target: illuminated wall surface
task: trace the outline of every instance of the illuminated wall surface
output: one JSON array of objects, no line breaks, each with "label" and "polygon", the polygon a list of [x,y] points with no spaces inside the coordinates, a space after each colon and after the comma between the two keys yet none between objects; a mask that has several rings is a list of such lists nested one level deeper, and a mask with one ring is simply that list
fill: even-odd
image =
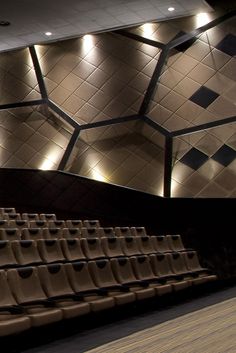
[{"label": "illuminated wall surface", "polygon": [[[112,33],[105,33],[39,46],[35,46],[50,99],[80,124],[85,124],[98,121],[137,114],[161,52],[158,48]],[[168,130],[173,131],[218,120],[236,115],[236,27],[234,18],[202,34],[194,41],[171,51],[161,76],[147,116]],[[65,171],[104,181],[133,188],[157,195],[163,195],[164,151],[164,136],[140,120],[110,126],[95,128],[82,131],[66,166]],[[236,197],[236,122],[174,139],[172,179],[172,197]],[[45,106],[41,105],[0,111],[0,167],[57,169],[74,130]],[[28,48],[0,54],[0,104],[4,104],[41,98]],[[205,15],[178,19],[167,22],[153,23],[130,29],[129,31],[165,44],[180,33],[188,32],[210,20]]]}]

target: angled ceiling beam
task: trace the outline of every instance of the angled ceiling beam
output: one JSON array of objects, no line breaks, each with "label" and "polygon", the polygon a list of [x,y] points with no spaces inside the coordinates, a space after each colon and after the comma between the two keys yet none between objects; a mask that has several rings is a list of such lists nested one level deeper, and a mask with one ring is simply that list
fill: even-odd
[{"label": "angled ceiling beam", "polygon": [[85,130],[93,128],[101,127],[105,126],[109,126],[121,123],[123,123],[135,120],[141,119],[140,115],[130,115],[132,116],[127,116],[115,118],[107,119],[108,120],[99,121],[91,123],[80,125],[80,130]]},{"label": "angled ceiling beam", "polygon": [[118,30],[113,32],[114,33],[124,36],[137,41],[140,42],[144,43],[157,48],[162,49],[165,47],[165,44],[161,43],[161,42],[149,39],[136,34],[131,32],[129,32],[125,30]]},{"label": "angled ceiling beam", "polygon": [[170,131],[170,136],[175,137],[183,136],[186,135],[199,132],[205,130],[231,123],[236,122],[236,116],[232,116],[232,117],[225,118],[220,120],[214,121],[199,125],[191,127],[178,130],[171,132]]},{"label": "angled ceiling beam", "polygon": [[39,105],[47,103],[48,102],[44,99],[39,99],[37,100],[25,101],[12,103],[6,104],[4,104],[0,105],[0,110],[11,109],[18,108],[22,107],[31,106]]},{"label": "angled ceiling beam", "polygon": [[48,95],[42,72],[41,69],[37,54],[34,46],[30,46],[29,49],[32,60],[34,67],[37,80],[42,98],[46,100],[48,99]]}]

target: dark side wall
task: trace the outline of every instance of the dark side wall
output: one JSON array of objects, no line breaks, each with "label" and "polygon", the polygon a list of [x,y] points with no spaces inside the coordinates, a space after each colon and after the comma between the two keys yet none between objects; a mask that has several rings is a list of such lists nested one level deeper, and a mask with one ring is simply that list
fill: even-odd
[{"label": "dark side wall", "polygon": [[203,199],[177,198],[167,199],[126,188],[96,181],[71,174],[55,171],[49,171],[10,169],[0,169],[0,207],[15,207],[18,212],[41,212],[56,213],[58,219],[100,219],[102,226],[145,226],[149,234],[157,234],[180,233],[186,246],[196,249],[199,253],[202,263],[215,270],[223,278],[231,277],[236,275],[236,244],[235,219],[236,199]]}]

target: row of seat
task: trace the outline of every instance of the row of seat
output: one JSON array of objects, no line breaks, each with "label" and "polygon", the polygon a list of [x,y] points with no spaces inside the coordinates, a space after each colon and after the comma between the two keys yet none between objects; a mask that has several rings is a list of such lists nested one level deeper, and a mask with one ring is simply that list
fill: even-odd
[{"label": "row of seat", "polygon": [[[85,260],[130,256],[134,256],[159,253],[164,253],[175,254],[176,252],[169,249],[165,251],[159,247],[157,237],[135,237],[105,238],[92,238],[88,239],[84,238],[80,239],[50,239],[28,240],[18,240],[10,241],[6,240],[0,241],[0,267],[3,268],[47,263],[72,261]],[[195,254],[196,258],[196,252],[191,251],[187,251],[187,249],[180,250],[189,254]]]},{"label": "row of seat", "polygon": [[122,305],[141,300],[164,295],[176,291],[215,280],[215,276],[209,274],[207,270],[200,268],[194,270],[185,268],[182,261],[184,254],[178,254],[178,263],[172,264],[177,255],[163,254],[144,255],[139,257],[105,259],[87,262],[83,261],[71,263],[42,265],[35,267],[25,267],[16,269],[0,270],[0,308],[1,312],[0,319],[0,336],[5,336],[17,333],[35,327],[49,324],[64,319],[72,318]]},{"label": "row of seat", "polygon": [[[35,248],[42,252],[47,252],[51,254],[56,254],[62,259],[62,254],[70,260],[75,260],[85,258],[90,259],[94,258],[127,256],[156,253],[162,253],[186,251],[192,249],[186,249],[178,244],[180,243],[171,242],[172,237],[170,236],[170,240],[168,243],[166,238],[151,236],[153,237],[147,237],[130,237],[108,238],[104,237],[100,238],[63,238],[45,239],[34,237],[36,239],[24,239],[26,240],[19,239],[8,241],[10,240],[0,240],[0,266],[3,260],[5,262],[10,261],[11,256],[6,256],[10,251],[14,252],[19,251],[26,253],[35,253]],[[72,259],[72,255],[68,255],[69,251],[75,258]]]}]

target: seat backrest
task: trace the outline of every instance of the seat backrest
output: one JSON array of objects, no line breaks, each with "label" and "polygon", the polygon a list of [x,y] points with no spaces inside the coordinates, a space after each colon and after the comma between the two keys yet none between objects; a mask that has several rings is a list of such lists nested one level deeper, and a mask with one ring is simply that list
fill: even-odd
[{"label": "seat backrest", "polygon": [[42,220],[47,221],[52,220],[56,220],[57,218],[55,214],[53,213],[40,213],[39,215],[39,219]]},{"label": "seat backrest", "polygon": [[138,246],[142,254],[151,254],[156,252],[154,245],[151,239],[151,237],[147,236],[137,236],[136,239]]},{"label": "seat backrest", "polygon": [[23,220],[29,220],[27,221],[34,220],[39,220],[39,214],[35,213],[22,213],[21,218]]},{"label": "seat backrest", "polygon": [[182,274],[188,272],[188,270],[185,263],[183,254],[175,252],[176,253],[170,253],[169,255],[169,259],[172,270],[175,274]]},{"label": "seat backrest", "polygon": [[58,239],[63,238],[63,231],[62,229],[57,227],[58,228],[43,228],[43,238],[46,239]]},{"label": "seat backrest", "polygon": [[8,220],[4,220],[0,219],[0,229],[2,228],[4,228],[2,229],[9,228],[9,221]]},{"label": "seat backrest", "polygon": [[81,229],[79,228],[63,228],[63,238],[70,239],[77,239],[81,238]]},{"label": "seat backrest", "polygon": [[0,212],[1,216],[2,214],[11,213],[16,213],[16,211],[14,207],[7,207],[5,208],[0,208]]},{"label": "seat backrest", "polygon": [[166,235],[167,240],[170,248],[172,251],[182,251],[186,250],[184,246],[180,235],[176,234],[174,235]]},{"label": "seat backrest", "polygon": [[45,220],[31,220],[27,223],[29,223],[29,227],[32,228],[47,228],[48,226],[48,222]]},{"label": "seat backrest", "polygon": [[11,291],[7,278],[7,271],[3,270],[0,270],[0,289],[1,287],[0,294],[0,307],[5,307],[13,305],[17,305],[17,303]]},{"label": "seat backrest", "polygon": [[48,223],[48,227],[51,228],[60,228],[62,229],[66,227],[66,224],[64,220],[50,220],[46,223]]},{"label": "seat backrest", "polygon": [[91,220],[83,220],[83,226],[87,228],[96,228],[100,227],[100,223],[99,220],[95,219]]},{"label": "seat backrest", "polygon": [[116,237],[115,231],[113,227],[99,227],[98,230],[99,237],[101,238],[103,237],[112,238]]},{"label": "seat backrest", "polygon": [[22,231],[21,239],[24,240],[34,240],[43,239],[43,232],[42,228],[23,228]]},{"label": "seat backrest", "polygon": [[86,257],[82,250],[81,246],[80,239],[61,239],[60,242],[61,248],[65,258],[68,261],[76,261],[85,260],[86,258]]},{"label": "seat backrest", "polygon": [[66,227],[71,228],[81,228],[83,227],[83,223],[82,220],[66,220]]},{"label": "seat backrest", "polygon": [[64,265],[60,264],[49,264],[47,265],[43,265],[38,267],[39,276],[44,290],[46,293],[48,297],[54,297],[71,294],[75,294],[69,283],[66,273]]},{"label": "seat backrest", "polygon": [[26,266],[40,264],[42,263],[42,260],[39,254],[37,247],[37,243],[33,240],[23,240],[19,241],[13,241],[12,244],[12,248],[16,259],[18,264]]},{"label": "seat backrest", "polygon": [[68,279],[71,286],[76,293],[81,292],[96,290],[98,288],[95,284],[92,278],[88,268],[88,263],[84,261],[78,261],[80,262],[75,262],[71,264],[66,264],[65,267]]},{"label": "seat backrest", "polygon": [[96,227],[91,228],[87,228],[83,227],[81,229],[81,237],[86,238],[96,238],[100,237],[99,230],[99,228],[94,228]]},{"label": "seat backrest", "polygon": [[88,263],[88,267],[94,282],[96,286],[101,288],[106,287],[116,286],[118,283],[115,278],[111,268],[110,262],[106,259],[102,259],[104,260],[91,261]]},{"label": "seat backrest", "polygon": [[8,223],[8,228],[17,228],[21,230],[24,228],[28,228],[29,224],[28,225],[28,221],[24,220],[9,220]]},{"label": "seat backrest", "polygon": [[122,284],[133,282],[137,281],[130,261],[129,258],[125,257],[123,258],[114,258],[110,260],[111,266],[115,277],[118,282]]},{"label": "seat backrest", "polygon": [[132,236],[147,236],[146,230],[145,227],[132,227],[130,228]]},{"label": "seat backrest", "polygon": [[1,216],[3,218],[1,219],[10,220],[20,220],[22,219],[20,213],[6,213]]},{"label": "seat backrest", "polygon": [[62,250],[60,246],[59,240],[53,239],[45,239],[43,240],[37,240],[37,246],[41,259],[42,257],[43,262],[48,263],[59,262],[63,262],[66,260],[63,254]]},{"label": "seat backrest", "polygon": [[166,236],[151,236],[151,237],[153,244],[154,247],[157,252],[166,253],[166,252],[170,252],[172,251],[169,246]]},{"label": "seat backrest", "polygon": [[19,304],[26,303],[36,300],[44,300],[47,298],[45,293],[42,288],[38,275],[37,267],[22,267],[24,268],[13,269],[7,270],[7,275],[10,287],[13,294]]},{"label": "seat backrest", "polygon": [[131,236],[132,237],[125,236],[127,237],[120,237],[121,246],[123,251],[126,256],[131,256],[138,255],[142,254],[138,246],[138,244],[136,238]]},{"label": "seat backrest", "polygon": [[133,257],[131,257],[130,260],[133,267],[134,272],[137,279],[144,280],[151,279],[156,277],[152,270],[152,266],[151,268],[149,257],[145,255],[141,255],[143,256]]},{"label": "seat backrest", "polygon": [[101,243],[99,238],[91,238],[87,239],[83,238],[81,240],[81,246],[84,253],[87,259],[91,260],[94,259],[104,258],[105,256],[105,255],[101,246]]},{"label": "seat backrest", "polygon": [[0,267],[5,268],[9,267],[10,266],[17,266],[17,261],[14,255],[12,248],[12,244],[14,241],[11,242],[2,240],[0,242]]},{"label": "seat backrest", "polygon": [[183,255],[187,269],[191,271],[196,271],[203,270],[203,268],[200,264],[198,256],[196,251],[187,251],[189,252],[184,252]]},{"label": "seat backrest", "polygon": [[126,237],[126,236],[130,237],[132,236],[131,229],[128,227],[115,227],[115,232],[116,236],[121,237]]},{"label": "seat backrest", "polygon": [[2,229],[4,228],[0,229],[0,240],[10,240],[8,241],[16,240],[20,240],[21,238],[21,233],[19,229],[18,228],[4,229]]},{"label": "seat backrest", "polygon": [[152,268],[154,274],[159,277],[173,276],[174,273],[170,265],[169,258],[169,254],[159,253],[160,254],[155,254],[149,255],[150,261]]},{"label": "seat backrest", "polygon": [[116,237],[111,238],[107,237],[103,237],[102,239],[101,237],[101,245],[103,250],[105,254],[108,258],[117,257],[123,257],[125,256],[121,246],[120,238]]}]

